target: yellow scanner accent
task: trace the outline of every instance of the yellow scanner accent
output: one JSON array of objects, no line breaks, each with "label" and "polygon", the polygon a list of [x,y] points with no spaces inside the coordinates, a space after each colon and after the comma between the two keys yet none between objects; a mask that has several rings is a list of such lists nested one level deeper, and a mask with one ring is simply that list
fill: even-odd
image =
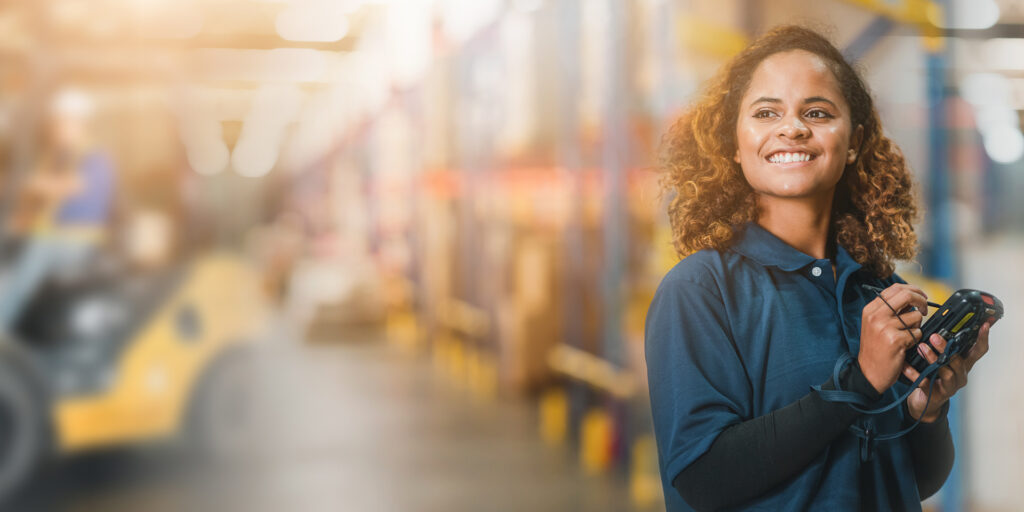
[{"label": "yellow scanner accent", "polygon": [[975,312],[970,312],[961,319],[951,331],[951,333],[956,333],[974,316]]}]

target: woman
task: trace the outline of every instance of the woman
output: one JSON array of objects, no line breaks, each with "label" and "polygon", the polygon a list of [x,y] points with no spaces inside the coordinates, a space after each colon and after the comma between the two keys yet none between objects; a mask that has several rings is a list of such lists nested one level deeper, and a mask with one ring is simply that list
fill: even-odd
[{"label": "woman", "polygon": [[[917,372],[903,362],[906,349],[916,346],[930,363],[938,356],[921,341],[920,323],[927,313],[926,294],[893,274],[893,260],[912,258],[916,241],[911,222],[916,214],[908,169],[898,149],[884,136],[871,97],[861,79],[832,44],[812,30],[787,25],[765,34],[736,57],[712,80],[705,96],[673,126],[664,139],[664,186],[675,194],[668,209],[676,248],[685,258],[665,276],[649,309],[646,328],[646,351],[653,416],[667,505],[670,511],[732,508],[766,510],[920,510],[920,501],[940,489],[953,464],[953,446],[946,418],[948,399],[964,384],[971,366],[988,350],[988,325],[982,328],[976,347],[938,372],[931,400],[926,397],[927,380],[901,406],[881,415],[861,415],[845,404],[825,401],[811,386],[854,391],[881,407],[909,389],[897,378],[917,379]],[[920,418],[922,422],[906,436],[890,441],[864,441],[849,431],[851,424],[873,435],[898,431]],[[831,378],[837,360],[846,352],[856,357],[835,382]],[[931,341],[941,352],[946,342],[936,335]],[[878,295],[864,285],[884,289]]]}]

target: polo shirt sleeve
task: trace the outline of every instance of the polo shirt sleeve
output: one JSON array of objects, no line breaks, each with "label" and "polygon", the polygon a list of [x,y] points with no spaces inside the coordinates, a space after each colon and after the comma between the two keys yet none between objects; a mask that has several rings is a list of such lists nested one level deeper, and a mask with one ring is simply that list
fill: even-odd
[{"label": "polo shirt sleeve", "polygon": [[706,452],[723,429],[746,419],[748,406],[753,403],[751,386],[729,329],[725,309],[720,296],[702,284],[684,279],[671,279],[671,273],[659,287],[648,311],[645,329],[645,353],[655,433],[663,476],[670,481],[685,468]]}]

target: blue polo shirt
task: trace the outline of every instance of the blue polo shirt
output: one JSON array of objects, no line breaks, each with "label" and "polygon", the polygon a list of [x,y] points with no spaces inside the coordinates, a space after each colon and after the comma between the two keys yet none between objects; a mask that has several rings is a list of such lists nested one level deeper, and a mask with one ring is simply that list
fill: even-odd
[{"label": "blue polo shirt", "polygon": [[[902,281],[896,274],[885,280],[872,277],[841,246],[837,248],[835,278],[828,258],[820,260],[796,250],[755,223],[748,223],[729,250],[702,250],[683,259],[664,277],[651,304],[646,320],[645,343],[652,411],[667,511],[692,511],[671,484],[675,476],[705,453],[721,432],[732,425],[762,416],[796,401],[830,378],[837,359],[844,353],[858,354],[862,308],[875,297],[859,285],[864,283],[884,287]],[[866,510],[921,510],[907,438],[875,443],[874,458],[868,462],[861,462],[859,438],[848,432],[839,436],[799,474],[737,509],[774,511],[825,510],[832,512]],[[885,414],[858,418],[857,424],[884,433],[900,430],[904,407],[897,407]],[[899,382],[886,392],[879,404],[890,402],[908,388]]]}]

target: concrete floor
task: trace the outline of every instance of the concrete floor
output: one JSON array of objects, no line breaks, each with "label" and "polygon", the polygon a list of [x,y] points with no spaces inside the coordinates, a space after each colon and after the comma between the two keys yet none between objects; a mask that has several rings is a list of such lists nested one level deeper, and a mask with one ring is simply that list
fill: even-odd
[{"label": "concrete floor", "polygon": [[175,445],[120,450],[62,460],[48,469],[14,507],[74,511],[252,510],[355,511],[631,511],[626,476],[619,474],[595,477],[583,475],[569,450],[543,446],[537,435],[533,406],[524,401],[479,402],[453,386],[434,371],[428,359],[402,355],[378,339],[364,340],[314,344],[280,343],[267,348],[259,358],[261,450],[245,463],[215,468],[186,460]]}]

